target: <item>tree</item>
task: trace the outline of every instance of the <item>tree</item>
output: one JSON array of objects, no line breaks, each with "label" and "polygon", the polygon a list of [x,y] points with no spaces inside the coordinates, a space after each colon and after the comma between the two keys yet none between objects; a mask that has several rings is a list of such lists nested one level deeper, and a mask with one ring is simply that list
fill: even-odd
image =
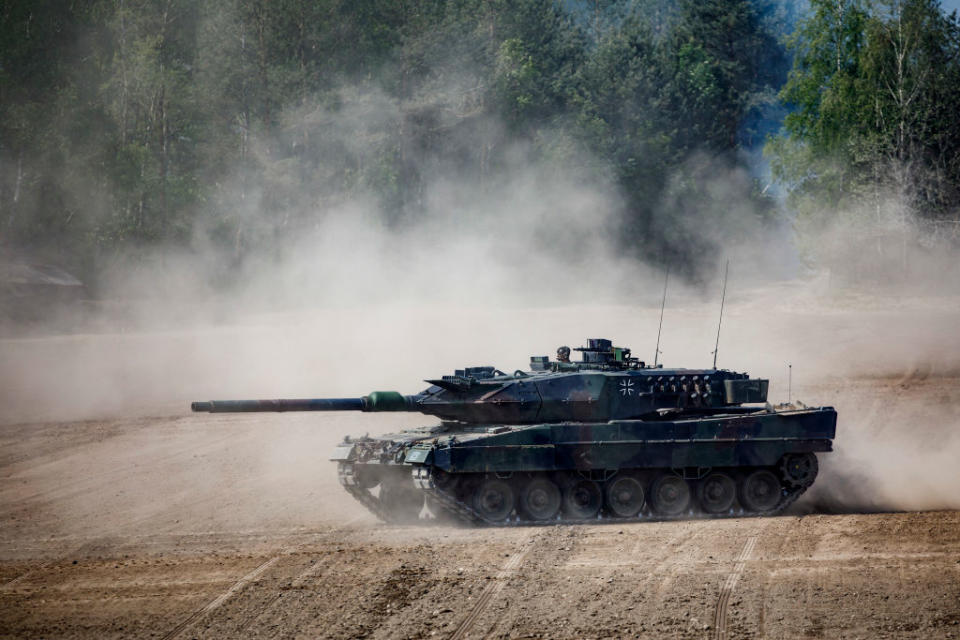
[{"label": "tree", "polygon": [[160,239],[184,234],[189,226],[185,211],[196,197],[195,165],[197,110],[193,80],[196,50],[196,4],[179,0],[159,0],[131,7],[125,0],[119,0],[110,27],[115,45],[103,96],[118,127],[115,155],[111,164],[119,210],[109,232],[122,236],[128,234],[139,239]]},{"label": "tree", "polygon": [[686,145],[691,148],[708,149],[716,153],[728,152],[741,146],[746,133],[744,127],[753,111],[761,106],[767,89],[781,84],[783,69],[783,54],[774,36],[765,29],[757,6],[749,0],[687,0],[681,4],[680,16],[669,44],[675,76],[673,89],[676,111],[687,116]]},{"label": "tree", "polygon": [[960,182],[955,160],[960,137],[957,125],[943,109],[960,95],[958,88],[960,43],[956,16],[945,16],[935,0],[900,0],[868,6],[858,1],[817,1],[788,44],[795,53],[794,68],[780,96],[794,110],[785,118],[783,134],[771,140],[767,148],[775,176],[788,187],[793,206],[808,213],[839,208],[857,209],[869,204],[880,214],[881,202],[888,201],[892,191],[900,203],[921,217],[935,216],[958,205],[957,186]]},{"label": "tree", "polygon": [[672,35],[662,39],[645,15],[636,14],[603,39],[583,69],[579,99],[582,134],[615,171],[626,202],[625,246],[656,262],[681,264],[691,278],[715,258],[722,239],[751,233],[772,211],[771,202],[752,187],[741,153],[750,141],[749,124],[777,77],[779,50],[752,3],[735,0],[718,0],[704,4],[688,2],[681,4]]}]

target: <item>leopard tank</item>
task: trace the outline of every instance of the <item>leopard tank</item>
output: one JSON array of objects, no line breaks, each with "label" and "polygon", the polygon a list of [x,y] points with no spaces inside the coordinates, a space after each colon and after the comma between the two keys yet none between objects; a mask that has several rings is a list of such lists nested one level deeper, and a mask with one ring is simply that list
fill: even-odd
[{"label": "leopard tank", "polygon": [[774,406],[767,403],[768,381],[720,368],[692,369],[649,366],[606,339],[590,339],[575,362],[561,348],[557,361],[545,356],[531,356],[529,369],[506,373],[491,366],[468,367],[428,381],[428,388],[412,396],[383,390],[356,398],[275,400],[218,400],[192,403],[193,412],[293,411],[417,412],[436,418],[434,424],[394,434],[345,438],[332,454],[342,487],[384,522],[414,523],[446,515],[470,524],[494,526],[776,515],[782,512],[813,484],[818,472],[818,454],[831,452],[838,413],[831,407],[809,407],[798,403]]}]

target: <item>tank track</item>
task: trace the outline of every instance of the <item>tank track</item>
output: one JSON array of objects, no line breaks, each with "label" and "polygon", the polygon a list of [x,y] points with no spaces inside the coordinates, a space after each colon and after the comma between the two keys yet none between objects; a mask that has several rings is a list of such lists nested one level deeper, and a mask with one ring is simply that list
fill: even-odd
[{"label": "tank track", "polygon": [[[723,519],[753,517],[767,517],[779,515],[795,502],[813,484],[813,479],[799,486],[782,489],[780,500],[773,508],[762,511],[747,511],[742,508],[719,514],[706,513],[691,509],[678,515],[662,515],[651,512],[647,504],[638,515],[631,517],[619,517],[601,513],[591,518],[568,518],[561,515],[552,520],[526,520],[515,517],[500,521],[489,520],[470,505],[441,489],[435,484],[430,468],[417,466],[412,469],[414,486],[423,493],[431,505],[439,506],[446,515],[469,526],[498,527],[570,525],[578,525],[606,523],[656,522],[707,519]],[[353,473],[352,465],[342,464],[338,473],[341,484],[347,492],[379,519],[389,524],[410,524],[409,518],[401,518],[386,508],[370,490],[359,485]]]},{"label": "tank track", "polygon": [[633,517],[621,517],[599,514],[595,518],[581,519],[567,518],[560,516],[552,520],[522,520],[518,518],[501,521],[492,521],[486,518],[469,505],[436,487],[427,468],[421,467],[426,473],[420,472],[420,477],[415,476],[415,484],[451,515],[464,522],[476,526],[508,527],[513,526],[550,526],[560,524],[568,525],[610,523],[651,522],[708,519],[723,519],[749,517],[766,517],[778,515],[784,511],[798,499],[810,485],[783,490],[780,500],[776,506],[766,511],[747,511],[742,509],[736,510],[731,513],[717,514],[702,513],[691,509],[686,513],[670,516],[651,513],[646,505],[641,513]]},{"label": "tank track", "polygon": [[353,471],[353,465],[347,464],[342,464],[338,466],[338,478],[341,485],[348,493],[369,511],[381,520],[387,523],[397,523],[401,520],[397,518],[391,512],[384,507],[379,498],[375,496],[367,489],[361,486]]}]

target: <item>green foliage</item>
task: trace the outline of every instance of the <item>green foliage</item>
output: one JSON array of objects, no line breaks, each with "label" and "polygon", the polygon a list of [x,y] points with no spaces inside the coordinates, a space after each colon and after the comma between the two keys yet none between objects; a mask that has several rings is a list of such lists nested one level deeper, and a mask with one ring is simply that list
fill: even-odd
[{"label": "green foliage", "polygon": [[[717,240],[726,237],[742,224],[757,227],[772,210],[772,203],[747,181],[739,153],[744,149],[754,114],[777,81],[777,75],[762,68],[765,60],[773,70],[780,64],[768,49],[777,50],[771,35],[765,31],[758,13],[748,1],[722,0],[707,3],[685,2],[679,6],[670,37],[658,38],[656,25],[641,15],[633,16],[607,35],[581,70],[579,126],[597,153],[612,165],[629,206],[624,244],[651,261],[678,262],[693,277],[703,263],[709,264],[718,248]],[[713,198],[716,179],[737,184],[738,188],[725,194],[725,203]]]},{"label": "green foliage", "polygon": [[745,160],[776,109],[775,93],[790,106],[782,134],[766,146],[772,168],[797,207],[863,197],[877,180],[889,180],[894,163],[913,200],[941,213],[956,207],[960,180],[960,127],[952,111],[960,91],[957,20],[943,15],[934,0],[871,4],[866,0],[811,0],[809,14],[788,41],[795,65],[786,77],[787,53],[777,39],[794,5],[763,0],[564,0],[199,0],[95,0],[91,2],[0,0],[0,226],[5,241],[50,248],[89,267],[130,249],[207,237],[235,260],[313,228],[333,205],[360,198],[378,208],[386,225],[405,225],[425,211],[430,185],[449,176],[487,191],[508,178],[517,158],[611,187],[621,195],[623,248],[648,261],[682,261],[690,274],[713,259],[723,238],[742,237],[774,215],[772,203],[756,186]]},{"label": "green foliage", "polygon": [[672,47],[675,56],[677,108],[691,116],[693,126],[687,130],[689,145],[699,144],[721,153],[738,147],[744,123],[751,110],[757,105],[763,90],[779,84],[778,69],[781,65],[774,35],[764,29],[756,6],[750,1],[714,0],[689,0],[682,4],[681,16],[674,33]]},{"label": "green foliage", "polygon": [[775,176],[787,186],[791,204],[805,216],[823,217],[836,210],[854,211],[872,207],[879,215],[882,204],[892,198],[914,215],[928,219],[950,214],[960,206],[960,167],[957,160],[960,149],[960,128],[950,113],[960,95],[960,26],[955,15],[945,16],[936,0],[908,0],[868,4],[858,1],[815,0],[808,15],[788,41],[796,61],[780,97],[794,108],[785,118],[783,134],[769,142],[766,149]]}]

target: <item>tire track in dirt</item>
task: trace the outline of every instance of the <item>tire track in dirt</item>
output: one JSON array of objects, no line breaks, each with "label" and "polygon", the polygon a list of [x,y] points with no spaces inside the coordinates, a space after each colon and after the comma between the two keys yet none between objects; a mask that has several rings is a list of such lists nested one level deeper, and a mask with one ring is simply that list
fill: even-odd
[{"label": "tire track in dirt", "polygon": [[[300,573],[291,586],[287,588],[288,597],[273,596],[239,627],[245,636],[273,638],[282,637],[320,637],[320,633],[310,630],[305,631],[300,627],[305,621],[314,623],[325,606],[330,606],[329,594],[322,589],[301,590],[305,586],[313,584],[310,579],[319,575],[323,576],[334,575],[333,581],[337,581],[338,569],[342,571],[345,562],[343,558],[326,557]],[[380,574],[377,566],[352,566],[351,572],[363,576],[362,582],[374,582]],[[354,605],[362,596],[353,591],[354,597],[346,597]],[[342,593],[334,599],[341,611],[346,610],[340,600]],[[342,592],[350,591],[355,588],[348,584],[343,584]],[[271,620],[264,617],[269,613],[273,615],[275,624],[270,625]],[[279,608],[275,607],[278,600],[283,602],[283,606]]]},{"label": "tire track in dirt", "polygon": [[171,640],[179,635],[203,615],[213,611],[258,578],[280,560],[283,554],[272,556],[241,578],[225,591],[206,605],[197,610],[164,636],[161,640]]},{"label": "tire track in dirt", "polygon": [[[682,560],[689,554],[685,552],[689,549],[695,549],[706,534],[706,529],[702,527],[697,529],[690,533],[685,527],[681,527],[674,535],[671,545],[672,549],[649,573],[657,582],[653,591],[654,599],[653,605],[657,607],[661,606],[666,594],[684,567]],[[638,535],[638,541],[635,550],[640,546],[642,539]]]},{"label": "tire track in dirt", "polygon": [[[327,557],[320,560],[309,566],[295,577],[289,584],[287,588],[289,590],[301,589],[309,580],[326,569],[331,558]],[[282,599],[282,592],[278,592],[275,596],[272,597],[252,615],[247,618],[239,627],[239,631],[243,632],[255,622],[272,610],[275,604]]]},{"label": "tire track in dirt", "polygon": [[54,558],[43,563],[17,576],[0,586],[0,593],[9,590],[25,579],[45,569],[62,558]]},{"label": "tire track in dirt", "polygon": [[714,618],[715,640],[726,640],[728,636],[727,623],[727,617],[730,598],[746,566],[746,561],[750,558],[759,536],[751,536],[746,542],[741,552],[738,556],[733,570],[727,577],[722,587]]},{"label": "tire track in dirt", "polygon": [[105,548],[109,543],[107,538],[101,537],[86,541],[80,545],[71,549],[66,553],[62,553],[47,560],[19,575],[0,586],[0,593],[6,592],[11,590],[24,580],[42,572],[51,567],[65,562],[71,558],[85,554],[90,553],[99,548]]},{"label": "tire track in dirt", "polygon": [[[238,595],[276,565],[281,559],[298,555],[309,542],[302,542],[274,552],[273,556],[244,576],[211,602],[196,611],[165,636],[162,640],[171,640],[180,635],[200,619],[218,609],[234,596]],[[236,630],[240,637],[247,635],[250,628],[265,615],[271,612],[277,603],[283,600],[282,591],[269,597],[240,623]],[[330,558],[324,557],[308,566],[293,578],[285,590],[301,588],[317,575],[329,568]],[[346,521],[338,528],[323,534],[322,538],[342,536],[349,533],[349,526],[365,517],[361,515]],[[309,536],[314,543],[318,534],[310,532]]]},{"label": "tire track in dirt", "polygon": [[[302,588],[313,578],[318,574],[322,574],[329,566],[330,562],[330,557],[325,557],[312,564],[302,571],[290,582],[286,588],[287,591],[294,591]],[[274,606],[278,602],[283,599],[283,591],[268,599],[254,614],[250,616],[240,624],[238,631],[245,633],[247,629],[265,615],[273,610]],[[278,624],[276,633],[282,633]],[[275,634],[270,637],[275,637]]]},{"label": "tire track in dirt", "polygon": [[665,600],[672,586],[687,568],[692,552],[703,544],[703,539],[710,535],[709,528],[694,522],[689,523],[674,523],[669,529],[669,538],[662,543],[662,551],[647,557],[643,552],[651,543],[644,529],[638,528],[634,533],[636,541],[630,552],[623,556],[633,563],[638,558],[644,558],[638,562],[638,569],[646,576],[637,579],[646,598],[637,603],[636,614],[645,619],[655,618],[663,609]]},{"label": "tire track in dirt", "polygon": [[472,628],[480,616],[491,602],[503,589],[509,579],[524,560],[533,547],[532,542],[529,538],[525,541],[525,547],[521,552],[515,553],[496,575],[484,590],[475,605],[450,636],[450,640],[462,640]]}]

